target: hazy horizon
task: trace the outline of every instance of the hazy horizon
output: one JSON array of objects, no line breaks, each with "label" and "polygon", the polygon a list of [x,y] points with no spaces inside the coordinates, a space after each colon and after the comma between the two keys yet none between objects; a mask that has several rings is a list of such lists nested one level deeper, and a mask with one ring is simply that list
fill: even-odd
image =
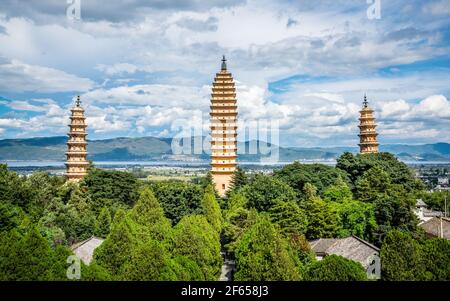
[{"label": "hazy horizon", "polygon": [[[312,146],[290,145],[284,145],[281,143],[278,145],[285,148],[358,148],[358,145],[328,145],[324,146],[318,145]],[[136,136],[132,137],[120,136],[116,136],[118,137],[105,138],[91,139],[87,139],[87,141],[99,141],[116,139],[125,138],[132,138],[130,139],[139,138],[146,138],[169,139],[173,139],[176,137],[166,137],[144,136]],[[67,137],[64,135],[58,135],[56,136],[38,136],[23,138],[0,138],[0,141],[9,140],[41,139],[50,138],[58,138]],[[387,145],[407,145],[416,146],[428,144],[450,144],[450,143],[441,141],[429,143],[390,143],[380,144],[380,146]],[[237,141],[240,143],[246,143],[252,141],[258,141],[268,143],[267,141],[260,139],[262,140],[240,140],[238,137]],[[180,139],[177,136],[176,139]],[[196,136],[191,136],[192,138]]]}]

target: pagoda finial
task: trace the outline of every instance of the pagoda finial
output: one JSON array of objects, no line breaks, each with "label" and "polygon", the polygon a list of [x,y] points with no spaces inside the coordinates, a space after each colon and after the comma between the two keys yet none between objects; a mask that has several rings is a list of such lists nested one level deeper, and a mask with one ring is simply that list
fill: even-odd
[{"label": "pagoda finial", "polygon": [[368,107],[368,103],[366,93],[364,95],[363,107],[366,108]]},{"label": "pagoda finial", "polygon": [[221,70],[226,70],[227,68],[226,63],[226,59],[224,54],[222,60]]},{"label": "pagoda finial", "polygon": [[80,96],[79,95],[77,96],[76,105],[78,107],[80,107],[81,103]]}]

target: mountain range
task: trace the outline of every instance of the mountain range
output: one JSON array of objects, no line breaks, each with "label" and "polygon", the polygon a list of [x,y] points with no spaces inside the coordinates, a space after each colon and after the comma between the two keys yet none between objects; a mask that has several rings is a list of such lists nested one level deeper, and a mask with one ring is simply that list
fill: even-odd
[{"label": "mountain range", "polygon": [[[88,159],[95,161],[122,161],[145,160],[154,161],[158,160],[189,161],[208,160],[209,149],[201,154],[173,154],[171,144],[179,145],[179,140],[171,138],[141,137],[137,138],[119,137],[105,140],[94,140],[88,141]],[[67,136],[57,136],[55,137],[45,137],[22,139],[8,139],[0,140],[0,160],[7,161],[27,161],[31,160],[52,161],[65,161],[66,144]],[[441,161],[450,162],[450,143],[435,143],[433,144],[412,145],[400,144],[388,144],[380,146],[380,151],[386,151],[394,154],[404,161]],[[296,147],[279,147],[279,161],[286,162],[297,160],[334,160],[345,151],[357,153],[358,147],[314,147],[310,148]],[[264,150],[275,146],[257,141],[238,143],[239,161],[258,161],[266,156]],[[256,154],[245,154],[257,144],[261,147]],[[186,139],[193,147],[195,137]],[[201,144],[205,137],[198,137]]]}]

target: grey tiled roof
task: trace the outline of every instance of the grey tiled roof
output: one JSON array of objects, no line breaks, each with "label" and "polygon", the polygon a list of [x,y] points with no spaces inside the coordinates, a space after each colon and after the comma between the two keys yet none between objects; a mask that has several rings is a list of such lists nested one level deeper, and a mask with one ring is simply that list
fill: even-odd
[{"label": "grey tiled roof", "polygon": [[79,257],[86,265],[89,265],[93,258],[93,254],[96,248],[102,244],[104,240],[104,239],[99,238],[95,237],[92,237],[88,239],[79,243],[72,245],[71,248],[75,255]]},{"label": "grey tiled roof", "polygon": [[325,256],[333,254],[341,256],[361,263],[366,269],[369,264],[369,261],[373,254],[379,254],[379,248],[355,236],[351,236],[346,238],[328,239],[321,239],[315,240],[310,242],[311,249],[319,256]]},{"label": "grey tiled roof", "polygon": [[428,209],[424,209],[423,212],[423,216],[426,217],[437,217],[444,216],[444,213],[440,211],[436,211]]},{"label": "grey tiled roof", "polygon": [[441,218],[442,220],[442,230],[443,238],[450,240],[450,219],[448,218],[447,218],[434,217],[429,220],[420,224],[419,226],[429,235],[433,236],[440,237],[441,229]]}]

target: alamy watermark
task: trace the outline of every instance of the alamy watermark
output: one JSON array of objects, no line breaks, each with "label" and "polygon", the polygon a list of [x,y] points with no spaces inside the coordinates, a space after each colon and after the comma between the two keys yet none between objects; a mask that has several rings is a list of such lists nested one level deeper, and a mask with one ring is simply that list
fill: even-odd
[{"label": "alamy watermark", "polygon": [[381,0],[367,0],[367,4],[369,4],[369,6],[366,12],[367,14],[367,18],[370,20],[377,19],[381,19]]},{"label": "alamy watermark", "polygon": [[70,265],[67,269],[66,271],[66,275],[68,279],[73,280],[80,280],[81,278],[81,262],[79,257],[75,255],[68,256],[66,263]]},{"label": "alamy watermark", "polygon": [[381,279],[381,262],[380,257],[376,254],[375,254],[368,258],[367,278],[371,280],[376,280]]},{"label": "alamy watermark", "polygon": [[67,3],[68,5],[66,9],[66,15],[69,20],[74,21],[80,21],[81,19],[81,0],[67,0]]},{"label": "alamy watermark", "polygon": [[[171,131],[175,134],[171,145],[172,155],[211,155],[212,150],[233,150],[237,142],[237,155],[253,155],[252,160],[258,157],[261,163],[277,163],[279,160],[279,121],[275,119],[265,119],[245,120],[233,121],[235,120],[223,121],[219,124],[216,124],[214,129],[210,130],[211,123],[204,121],[201,113],[196,113],[188,119],[177,119],[172,122],[171,127]],[[214,137],[215,145],[211,145],[212,136]]]}]

